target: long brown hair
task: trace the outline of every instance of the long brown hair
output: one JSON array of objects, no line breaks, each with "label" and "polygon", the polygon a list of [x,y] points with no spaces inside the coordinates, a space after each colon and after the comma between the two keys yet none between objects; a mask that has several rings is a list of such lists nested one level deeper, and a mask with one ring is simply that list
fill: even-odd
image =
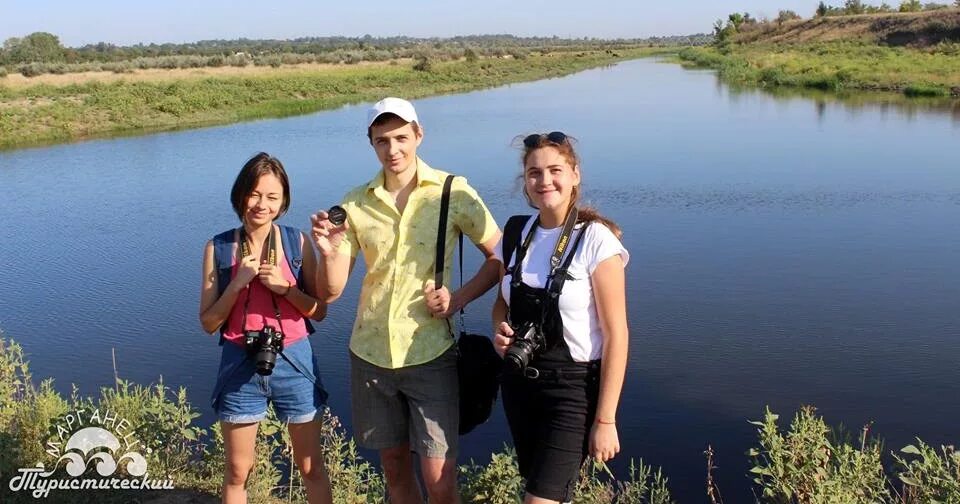
[{"label": "long brown hair", "polygon": [[[530,207],[536,208],[526,189],[525,178],[524,174],[527,160],[532,152],[540,148],[551,147],[557,149],[558,153],[568,162],[571,167],[580,170],[580,160],[573,146],[576,139],[568,135],[559,134],[564,138],[560,141],[555,141],[557,136],[556,132],[547,134],[519,135],[513,141],[522,148],[521,165],[523,171],[520,176],[522,191]],[[577,207],[578,211],[578,221],[587,223],[596,221],[606,226],[618,239],[622,237],[622,230],[615,222],[599,213],[594,207],[579,204],[581,193],[579,185],[575,185],[572,189],[570,208]],[[581,185],[583,177],[581,170]]]}]

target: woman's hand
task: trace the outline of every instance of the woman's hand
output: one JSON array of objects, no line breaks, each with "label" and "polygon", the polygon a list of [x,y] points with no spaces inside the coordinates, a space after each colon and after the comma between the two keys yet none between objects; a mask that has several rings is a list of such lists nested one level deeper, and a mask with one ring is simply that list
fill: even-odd
[{"label": "woman's hand", "polygon": [[287,294],[293,285],[283,277],[281,267],[272,265],[268,263],[264,263],[260,265],[258,273],[259,279],[262,284],[274,293],[282,296]]},{"label": "woman's hand", "polygon": [[240,286],[243,287],[247,286],[259,273],[259,269],[258,258],[252,254],[241,259],[234,281],[240,282]]},{"label": "woman's hand", "polygon": [[589,455],[599,462],[605,462],[613,458],[620,450],[620,446],[617,429],[615,423],[606,423],[594,422],[590,435],[589,444]]},{"label": "woman's hand", "polygon": [[506,321],[500,323],[496,330],[493,343],[496,351],[500,356],[502,358],[513,340],[514,332]]},{"label": "woman's hand", "polygon": [[321,210],[315,214],[311,215],[312,231],[311,235],[315,244],[323,257],[330,257],[336,254],[349,226],[348,221],[345,220],[341,226],[337,226],[330,222],[326,211]]}]

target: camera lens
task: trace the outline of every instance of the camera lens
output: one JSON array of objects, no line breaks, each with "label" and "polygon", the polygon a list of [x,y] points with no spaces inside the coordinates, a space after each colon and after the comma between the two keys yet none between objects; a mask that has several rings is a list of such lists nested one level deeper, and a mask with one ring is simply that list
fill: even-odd
[{"label": "camera lens", "polygon": [[504,355],[504,361],[509,372],[521,372],[526,368],[529,363],[531,353],[523,341],[519,341],[508,348]]},{"label": "camera lens", "polygon": [[261,349],[256,355],[256,370],[257,374],[264,376],[272,374],[272,370],[274,369],[277,355],[272,349]]},{"label": "camera lens", "polygon": [[517,356],[513,352],[505,354],[504,361],[509,372],[518,373],[524,369],[525,365],[521,356]]},{"label": "camera lens", "polygon": [[345,210],[341,207],[337,205],[334,205],[327,211],[328,215],[328,220],[333,224],[337,226],[341,226],[345,222],[347,214]]}]

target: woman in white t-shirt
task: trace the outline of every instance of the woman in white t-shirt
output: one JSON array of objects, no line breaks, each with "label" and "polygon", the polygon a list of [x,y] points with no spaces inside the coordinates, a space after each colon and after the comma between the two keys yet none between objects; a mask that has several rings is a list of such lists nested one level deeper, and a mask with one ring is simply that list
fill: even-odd
[{"label": "woman in white t-shirt", "polygon": [[540,212],[534,216],[514,216],[508,221],[497,255],[504,267],[493,315],[496,351],[506,359],[502,391],[503,403],[516,450],[521,474],[526,480],[526,504],[570,501],[582,463],[588,455],[604,462],[620,451],[615,417],[627,361],[628,332],[626,316],[624,268],[630,256],[619,240],[620,228],[591,209],[579,207],[580,165],[570,137],[560,132],[529,135],[523,139],[523,190],[529,204]]}]

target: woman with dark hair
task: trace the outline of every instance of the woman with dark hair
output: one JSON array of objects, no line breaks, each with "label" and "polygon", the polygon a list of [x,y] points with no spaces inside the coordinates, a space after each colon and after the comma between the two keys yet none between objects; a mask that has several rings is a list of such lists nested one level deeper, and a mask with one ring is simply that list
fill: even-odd
[{"label": "woman with dark hair", "polygon": [[515,446],[521,475],[526,479],[525,503],[570,502],[580,467],[588,454],[600,462],[611,459],[620,450],[616,422],[616,412],[626,367],[628,338],[624,268],[630,256],[619,240],[620,229],[593,209],[579,206],[581,167],[570,137],[560,132],[523,137],[523,191],[530,206],[539,210],[536,216],[514,216],[507,222],[497,255],[504,267],[493,313],[495,349],[504,357],[505,371],[502,386],[503,404]]},{"label": "woman with dark hair", "polygon": [[331,503],[332,497],[321,448],[321,431],[318,415],[326,398],[308,336],[314,330],[309,320],[321,321],[326,313],[326,305],[315,297],[314,282],[317,261],[311,244],[299,230],[273,222],[285,213],[290,204],[289,182],[282,163],[265,153],[259,153],[244,164],[233,185],[230,201],[242,225],[217,235],[205,245],[199,314],[203,329],[209,333],[219,330],[222,355],[212,401],[221,423],[226,458],[222,503],[246,503],[245,482],[255,462],[255,444],[259,420],[266,418],[268,402],[272,404],[279,420],[287,423],[296,463],[301,471],[309,503]]}]

